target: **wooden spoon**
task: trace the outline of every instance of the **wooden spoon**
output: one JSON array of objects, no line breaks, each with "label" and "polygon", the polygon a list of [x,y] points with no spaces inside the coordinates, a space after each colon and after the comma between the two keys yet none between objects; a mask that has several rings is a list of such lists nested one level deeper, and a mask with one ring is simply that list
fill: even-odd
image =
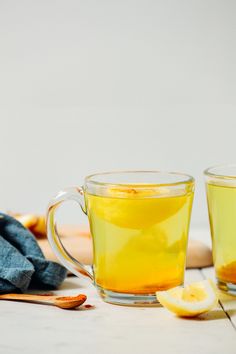
[{"label": "wooden spoon", "polygon": [[11,293],[13,294],[6,294],[0,295],[0,300],[10,300],[17,301],[34,302],[43,304],[47,304],[54,305],[60,308],[65,309],[70,309],[75,308],[79,306],[85,302],[87,298],[86,295],[81,294],[74,296],[66,296],[44,295],[22,294],[15,294]]}]

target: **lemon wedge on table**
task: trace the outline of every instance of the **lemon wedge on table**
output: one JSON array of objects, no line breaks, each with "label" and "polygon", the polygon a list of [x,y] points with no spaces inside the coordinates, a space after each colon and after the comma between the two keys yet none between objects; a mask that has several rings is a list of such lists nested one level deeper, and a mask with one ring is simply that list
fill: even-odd
[{"label": "lemon wedge on table", "polygon": [[194,317],[206,312],[207,312],[216,306],[218,300],[217,296],[217,292],[215,284],[210,280],[204,280],[202,281],[193,283],[184,287],[178,287],[172,288],[166,291],[160,291],[156,292],[156,296],[158,301],[165,307],[172,312],[179,316],[184,317]]}]

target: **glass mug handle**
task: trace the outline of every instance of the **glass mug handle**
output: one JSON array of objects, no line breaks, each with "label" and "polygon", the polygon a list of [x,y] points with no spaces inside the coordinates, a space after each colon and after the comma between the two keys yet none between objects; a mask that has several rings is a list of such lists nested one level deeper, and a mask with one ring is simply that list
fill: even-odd
[{"label": "glass mug handle", "polygon": [[65,201],[73,200],[77,202],[84,211],[84,198],[83,189],[79,187],[72,187],[61,191],[52,199],[48,207],[46,220],[47,230],[47,234],[50,245],[54,253],[63,265],[70,271],[75,275],[79,277],[82,276],[89,279],[93,281],[93,277],[92,272],[87,269],[88,267],[83,264],[70,255],[63,245],[57,232],[55,217],[55,213],[58,207]]}]

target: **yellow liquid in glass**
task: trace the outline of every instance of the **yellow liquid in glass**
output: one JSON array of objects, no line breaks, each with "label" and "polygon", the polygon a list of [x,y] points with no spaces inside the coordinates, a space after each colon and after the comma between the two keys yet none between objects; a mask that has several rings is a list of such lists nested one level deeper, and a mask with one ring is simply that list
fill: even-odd
[{"label": "yellow liquid in glass", "polygon": [[153,191],[149,190],[138,191],[134,187],[121,193],[115,189],[111,189],[110,196],[99,196],[86,194],[86,201],[94,247],[94,272],[96,284],[104,289],[122,293],[135,294],[152,294],[161,289],[166,289],[183,283],[189,222],[193,196],[191,191],[183,195],[173,196],[152,196]]},{"label": "yellow liquid in glass", "polygon": [[236,284],[236,186],[232,187],[213,184],[207,184],[207,192],[209,212],[209,216],[211,229],[213,248],[213,255],[217,278],[223,282]]}]

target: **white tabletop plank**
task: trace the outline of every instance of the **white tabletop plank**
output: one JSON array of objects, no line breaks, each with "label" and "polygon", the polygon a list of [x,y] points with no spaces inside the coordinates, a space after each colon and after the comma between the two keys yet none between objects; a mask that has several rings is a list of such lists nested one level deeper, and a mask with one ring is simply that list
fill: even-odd
[{"label": "white tabletop plank", "polygon": [[[236,331],[236,297],[234,296],[229,295],[219,290],[219,298],[224,310],[230,318],[235,329]],[[214,268],[212,267],[210,268],[206,268],[201,271],[205,278],[210,278],[214,280],[215,282],[215,275]]]},{"label": "white tabletop plank", "polygon": [[[110,354],[128,354],[133,353],[144,354],[147,350],[149,354],[166,353],[219,354],[225,353],[235,354],[236,342],[236,334],[228,318],[220,307],[206,315],[190,320],[178,318],[162,307],[141,308],[123,307],[104,303],[98,296],[93,286],[86,284],[77,278],[71,277],[66,280],[58,293],[62,294],[85,293],[88,297],[87,303],[94,305],[95,309],[69,311],[43,305],[14,302],[0,301],[0,307],[1,319],[0,324],[1,342],[0,346],[3,353],[8,354],[25,353],[23,354],[55,353],[59,354],[63,353]],[[201,280],[203,275],[197,270],[191,270],[186,273],[186,282]]]}]

